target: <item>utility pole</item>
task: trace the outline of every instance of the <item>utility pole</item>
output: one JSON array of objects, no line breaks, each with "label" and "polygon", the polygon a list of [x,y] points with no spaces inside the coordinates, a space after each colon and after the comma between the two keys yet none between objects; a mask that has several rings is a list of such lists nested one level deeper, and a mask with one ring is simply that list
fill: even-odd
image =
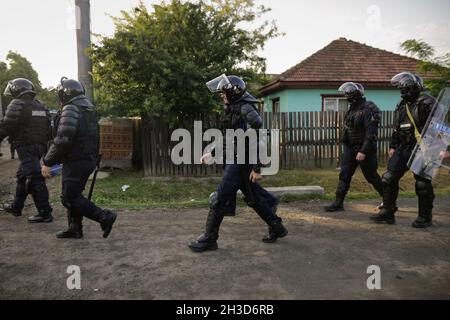
[{"label": "utility pole", "polygon": [[90,48],[91,44],[91,40],[90,35],[91,35],[90,22],[90,0],[75,0],[75,7],[77,26],[76,30],[77,38],[78,73],[78,77],[79,81],[83,84],[86,90],[86,95],[89,99],[93,99],[93,90],[92,67],[92,62],[90,58],[86,55],[86,49]]}]

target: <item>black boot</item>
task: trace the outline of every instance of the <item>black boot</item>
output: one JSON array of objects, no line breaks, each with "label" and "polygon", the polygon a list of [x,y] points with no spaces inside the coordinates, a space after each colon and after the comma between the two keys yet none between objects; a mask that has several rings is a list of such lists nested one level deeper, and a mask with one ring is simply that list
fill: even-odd
[{"label": "black boot", "polygon": [[422,229],[427,228],[432,226],[432,219],[433,199],[434,197],[430,199],[424,199],[419,197],[419,215],[417,219],[413,222],[412,226],[415,228]]},{"label": "black boot", "polygon": [[278,220],[271,222],[269,226],[269,234],[261,240],[265,243],[274,243],[276,242],[278,238],[282,238],[288,235],[288,231],[283,225],[281,219],[278,219]]},{"label": "black boot", "polygon": [[276,242],[278,238],[286,237],[289,231],[284,227],[282,223],[282,218],[278,217],[276,213],[277,205],[272,207],[268,206],[264,200],[260,200],[252,207],[259,216],[268,226],[268,235],[262,239],[263,242],[268,243],[272,243]]},{"label": "black boot", "polygon": [[336,189],[336,197],[334,202],[333,203],[329,205],[324,207],[325,211],[327,212],[331,212],[344,211],[343,203],[346,195],[350,187],[350,184],[341,179],[340,178],[338,185]]},{"label": "black boot", "polygon": [[342,197],[336,197],[336,199],[333,203],[329,205],[324,207],[325,211],[327,212],[331,212],[344,211],[343,202],[344,202],[344,198]]},{"label": "black boot", "polygon": [[70,222],[69,227],[66,231],[64,231],[57,233],[56,237],[59,239],[66,239],[71,238],[76,239],[80,239],[83,237],[82,224],[82,219],[80,218],[70,218]]},{"label": "black boot", "polygon": [[422,229],[427,228],[432,226],[432,220],[420,216],[413,222],[412,226],[415,228]]},{"label": "black boot", "polygon": [[380,223],[378,224],[384,223],[392,225],[395,224],[395,213],[397,210],[397,208],[391,209],[387,209],[385,206],[379,213],[371,216],[370,219],[376,223]]},{"label": "black boot", "polygon": [[109,235],[116,220],[117,216],[116,214],[108,210],[103,210],[100,208],[93,205],[90,209],[83,212],[83,215],[88,218],[99,223],[103,232],[103,238],[107,238]]},{"label": "black boot", "polygon": [[99,222],[101,226],[103,233],[103,238],[107,238],[111,232],[112,230],[113,225],[117,219],[117,215],[114,213],[108,210],[103,210],[103,212],[101,213]]},{"label": "black boot", "polygon": [[435,197],[434,193],[433,186],[430,181],[429,181],[415,175],[416,181],[416,193],[418,197],[419,211],[419,217],[413,222],[412,226],[415,228],[427,228],[432,226],[432,216],[433,202]]},{"label": "black boot", "polygon": [[44,211],[43,210],[37,215],[35,215],[28,218],[28,222],[31,223],[49,223],[53,222],[53,218],[51,209],[49,212],[48,210]]},{"label": "black boot", "polygon": [[49,194],[43,178],[41,179],[34,178],[30,180],[29,186],[30,184],[31,195],[35,204],[38,214],[28,218],[28,223],[49,223],[53,222],[53,218],[52,213],[53,210],[49,202]]},{"label": "black boot", "polygon": [[11,214],[15,217],[20,217],[22,214],[22,210],[17,209],[13,204],[5,204],[2,206],[2,210],[4,210],[6,212]]},{"label": "black boot", "polygon": [[190,249],[194,252],[198,252],[198,253],[210,250],[212,251],[218,249],[217,239],[213,236],[203,233],[197,240],[192,242],[189,246]]},{"label": "black boot", "polygon": [[201,235],[198,239],[190,244],[189,247],[193,252],[202,252],[210,250],[217,250],[218,248],[217,242],[219,235],[219,231],[220,225],[223,220],[224,214],[216,210],[211,209],[208,214],[205,233]]},{"label": "black boot", "polygon": [[388,170],[383,176],[383,191],[382,189],[383,201],[381,205],[380,204],[381,209],[379,213],[371,216],[370,219],[376,223],[384,223],[392,225],[395,224],[395,214],[398,210],[396,201],[398,196],[399,189],[398,182],[398,178],[395,174]]}]

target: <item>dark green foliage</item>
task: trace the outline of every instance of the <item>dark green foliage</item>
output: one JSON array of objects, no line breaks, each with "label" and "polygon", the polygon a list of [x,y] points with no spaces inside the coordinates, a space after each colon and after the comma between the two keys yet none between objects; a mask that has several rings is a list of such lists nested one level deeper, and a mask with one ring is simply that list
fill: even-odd
[{"label": "dark green foliage", "polygon": [[422,60],[419,67],[419,71],[423,73],[427,73],[431,75],[431,78],[425,80],[425,84],[430,91],[432,95],[437,97],[439,93],[445,86],[449,86],[450,76],[450,53],[440,57],[436,57],[434,48],[422,40],[411,39],[402,43],[401,47],[407,53]]},{"label": "dark green foliage", "polygon": [[268,9],[261,7],[256,7],[253,0],[242,0],[220,1],[216,0],[183,2],[179,0],[173,0],[154,5],[150,11],[142,2],[130,12],[122,12],[121,18],[113,18],[117,28],[113,37],[100,37],[98,42],[90,51],[94,64],[94,77],[96,88],[96,102],[102,111],[110,114],[131,116],[150,115],[163,116],[174,122],[181,118],[204,111],[211,110],[217,105],[217,100],[206,90],[205,82],[223,73],[241,75],[247,82],[261,82],[265,71],[265,59],[258,55],[266,41],[279,35],[275,23],[264,22],[251,28]]},{"label": "dark green foliage", "polygon": [[55,109],[59,108],[58,98],[56,93],[42,87],[38,74],[34,69],[29,61],[18,53],[10,51],[6,57],[8,64],[4,62],[0,61],[0,90],[3,108],[5,108],[9,102],[9,98],[2,95],[9,80],[20,78],[25,78],[33,82],[37,92],[37,98],[50,108]]}]

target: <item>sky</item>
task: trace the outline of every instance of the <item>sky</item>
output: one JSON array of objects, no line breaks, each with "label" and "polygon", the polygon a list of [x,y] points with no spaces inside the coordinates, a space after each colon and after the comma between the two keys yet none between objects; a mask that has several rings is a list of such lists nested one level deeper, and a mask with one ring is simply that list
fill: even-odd
[{"label": "sky", "polygon": [[[269,41],[261,55],[267,59],[267,73],[280,73],[295,65],[334,40],[342,37],[401,54],[400,43],[408,39],[422,39],[434,47],[438,56],[450,52],[450,0],[399,0],[395,1],[381,0],[255,0],[257,4],[262,4],[272,9],[264,18],[270,20],[276,20],[279,27],[287,35]],[[1,0],[0,9],[0,60],[5,61],[8,50],[16,51],[30,60],[34,68],[38,71],[42,84],[47,87],[56,85],[61,76],[77,77],[77,69],[74,0],[17,0],[11,1]],[[114,34],[114,26],[110,16],[119,16],[121,10],[130,10],[139,0],[91,0],[91,27],[94,34],[109,35]],[[148,5],[161,2],[156,0],[143,0]]]}]

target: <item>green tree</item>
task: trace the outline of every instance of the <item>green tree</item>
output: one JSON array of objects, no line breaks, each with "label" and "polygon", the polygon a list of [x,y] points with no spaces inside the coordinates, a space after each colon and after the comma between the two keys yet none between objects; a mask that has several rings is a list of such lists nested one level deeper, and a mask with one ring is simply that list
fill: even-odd
[{"label": "green tree", "polygon": [[58,108],[58,98],[55,92],[49,90],[42,87],[38,74],[34,69],[28,60],[17,52],[10,51],[6,57],[8,64],[0,61],[0,92],[2,95],[2,105],[5,109],[10,100],[2,94],[5,89],[9,80],[20,78],[25,78],[34,83],[38,98],[40,100],[50,108]]},{"label": "green tree", "polygon": [[421,60],[422,61],[419,65],[419,71],[431,75],[425,82],[426,86],[429,88],[432,95],[437,96],[444,87],[449,85],[450,77],[450,53],[445,54],[444,56],[436,57],[434,48],[424,41],[420,40],[411,39],[401,43],[401,48],[408,54]]},{"label": "green tree", "polygon": [[246,81],[262,82],[266,64],[264,58],[259,55],[267,40],[281,35],[274,21],[264,21],[259,24],[260,18],[270,10],[263,6],[257,7],[253,0],[212,0],[183,2],[179,0],[172,0],[158,5],[153,5],[151,12],[142,2],[130,12],[123,11],[121,17],[114,19],[116,30],[112,37],[99,37],[99,41],[90,51],[94,66],[94,77],[96,101],[100,108],[107,113],[132,116],[141,115],[156,115],[165,116],[174,121],[185,116],[214,108],[218,103],[205,87],[205,82],[223,73],[241,75]]}]

